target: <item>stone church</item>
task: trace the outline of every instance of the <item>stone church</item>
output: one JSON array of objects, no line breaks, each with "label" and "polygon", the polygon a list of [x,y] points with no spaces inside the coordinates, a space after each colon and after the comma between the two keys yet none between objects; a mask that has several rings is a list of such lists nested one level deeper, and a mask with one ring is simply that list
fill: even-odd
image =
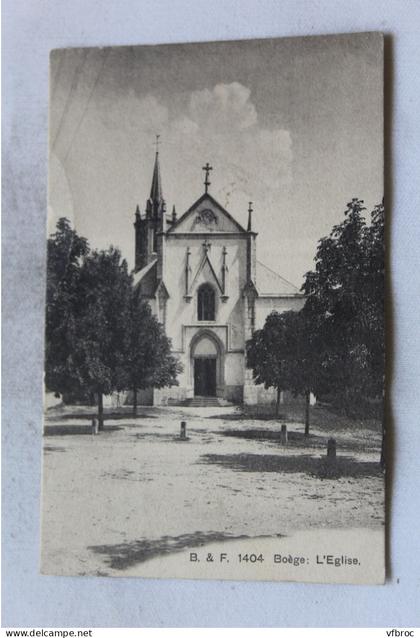
[{"label": "stone church", "polygon": [[245,345],[255,329],[263,327],[267,315],[273,311],[299,310],[303,304],[303,298],[298,289],[257,259],[257,234],[253,228],[251,202],[249,206],[247,229],[243,228],[235,219],[209,192],[211,167],[207,164],[204,168],[204,193],[179,217],[174,207],[169,214],[163,194],[158,150],[155,157],[150,195],[143,215],[138,206],[135,213],[135,284],[171,339],[173,352],[183,364],[183,372],[178,376],[179,385],[161,389],[151,389],[141,392],[140,401],[145,404],[171,404],[188,402],[193,405],[210,405],[224,400],[235,403],[255,404],[274,401],[274,392],[254,384],[251,371],[245,366]]}]

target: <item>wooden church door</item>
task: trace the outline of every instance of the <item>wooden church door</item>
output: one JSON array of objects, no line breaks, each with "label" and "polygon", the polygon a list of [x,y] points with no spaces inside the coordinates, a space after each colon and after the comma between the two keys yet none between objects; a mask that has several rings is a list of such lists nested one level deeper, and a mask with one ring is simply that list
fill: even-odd
[{"label": "wooden church door", "polygon": [[194,361],[194,396],[216,396],[216,358],[196,358]]}]

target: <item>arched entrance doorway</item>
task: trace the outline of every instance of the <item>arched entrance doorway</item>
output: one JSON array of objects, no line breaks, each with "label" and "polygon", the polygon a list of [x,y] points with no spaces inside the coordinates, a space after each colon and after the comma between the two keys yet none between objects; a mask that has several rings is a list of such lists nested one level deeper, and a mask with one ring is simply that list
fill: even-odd
[{"label": "arched entrance doorway", "polygon": [[217,388],[220,383],[221,373],[221,356],[220,347],[217,339],[210,333],[206,332],[198,335],[191,345],[191,357],[193,380],[194,396],[217,396]]}]

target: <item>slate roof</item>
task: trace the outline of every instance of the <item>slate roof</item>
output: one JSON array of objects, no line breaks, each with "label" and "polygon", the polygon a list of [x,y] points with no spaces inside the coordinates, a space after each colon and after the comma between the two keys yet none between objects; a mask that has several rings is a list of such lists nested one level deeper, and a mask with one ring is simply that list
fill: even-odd
[{"label": "slate roof", "polygon": [[155,259],[144,267],[139,271],[134,274],[133,279],[135,288],[141,283],[141,289],[142,293],[146,296],[153,296],[155,292],[156,286],[157,260]]}]

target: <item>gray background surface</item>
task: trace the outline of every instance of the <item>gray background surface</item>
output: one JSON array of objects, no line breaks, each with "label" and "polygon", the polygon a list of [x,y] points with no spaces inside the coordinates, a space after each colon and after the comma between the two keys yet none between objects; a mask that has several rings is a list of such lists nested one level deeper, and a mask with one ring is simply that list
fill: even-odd
[{"label": "gray background surface", "polygon": [[[420,4],[417,0],[368,1],[364,0],[280,1],[188,0],[72,0],[66,3],[49,0],[5,0],[3,7],[3,128],[4,132],[3,275],[3,626],[278,626],[420,626],[420,524],[419,501],[420,433],[418,401],[420,373],[419,317],[420,313],[420,212],[418,111],[420,91],[419,54]],[[195,41],[364,31],[380,30],[389,35],[387,46],[387,189],[391,280],[388,295],[392,300],[389,339],[389,390],[392,468],[389,474],[389,578],[385,587],[255,583],[40,577],[39,572],[39,515],[41,452],[43,332],[46,215],[48,52],[55,47]]]}]

